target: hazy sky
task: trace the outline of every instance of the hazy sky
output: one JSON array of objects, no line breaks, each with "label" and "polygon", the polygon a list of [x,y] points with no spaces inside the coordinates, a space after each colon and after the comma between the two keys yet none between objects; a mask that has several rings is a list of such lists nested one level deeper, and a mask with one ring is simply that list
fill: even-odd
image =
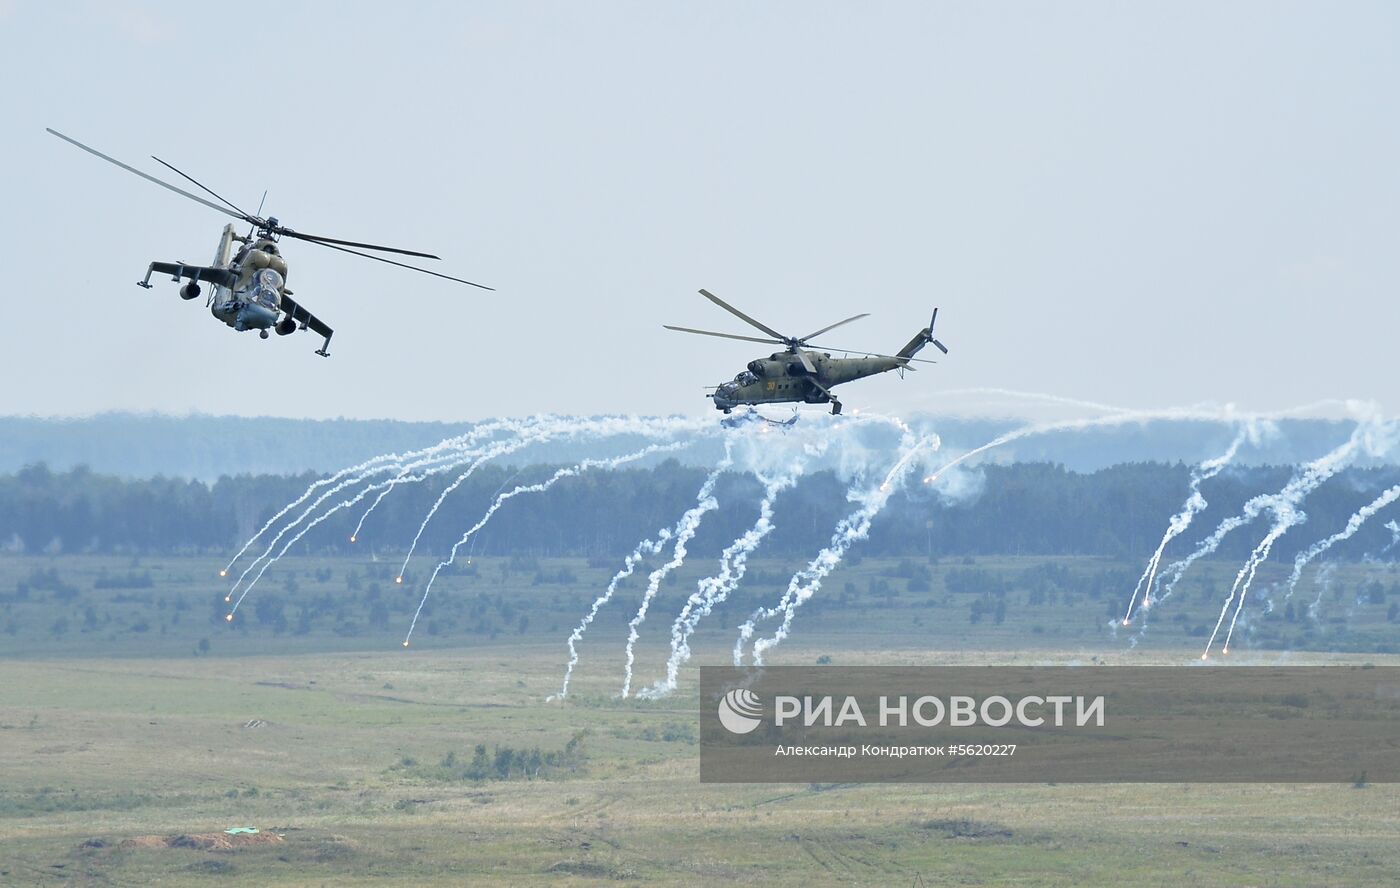
[{"label": "hazy sky", "polygon": [[[0,0],[0,106],[6,125],[0,413],[78,414],[113,409],[450,420],[535,412],[706,411],[702,388],[730,377],[764,348],[667,332],[663,322],[749,333],[694,292],[705,286],[775,327],[798,335],[860,310],[874,315],[829,337],[837,346],[895,350],[941,305],[939,334],[953,353],[931,371],[853,384],[842,392],[848,406],[936,407],[944,390],[1004,386],[1142,407],[1216,400],[1264,410],[1325,397],[1375,398],[1393,410],[1400,400],[1395,346],[1400,329],[1400,7],[1392,3],[969,4],[965,3],[281,3],[265,5]],[[440,252],[441,270],[498,287],[488,294],[293,241],[284,244],[296,296],[336,329],[331,360],[316,357],[311,333],[265,341],[224,328],[162,278],[150,292],[134,287],[150,259],[208,262],[225,219],[54,140],[48,125],[154,173],[156,153],[244,206],[268,190],[267,212],[304,231]]]}]

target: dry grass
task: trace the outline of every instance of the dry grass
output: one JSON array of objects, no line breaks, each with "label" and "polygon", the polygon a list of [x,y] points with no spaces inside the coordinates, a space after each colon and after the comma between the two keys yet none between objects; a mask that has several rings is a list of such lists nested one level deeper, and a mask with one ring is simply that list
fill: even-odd
[{"label": "dry grass", "polygon": [[[8,661],[0,694],[0,880],[183,884],[215,878],[226,884],[619,884],[908,885],[919,875],[930,884],[1115,885],[1395,884],[1400,881],[1400,789],[1394,786],[1232,785],[727,786],[698,783],[694,741],[667,727],[694,725],[697,712],[688,691],[658,704],[617,701],[617,644],[596,639],[588,648],[569,704],[543,702],[557,687],[564,655],[558,642],[483,646],[460,651],[315,654],[291,657]],[[402,760],[434,765],[449,752],[470,757],[473,745],[557,748],[581,728],[589,731],[586,771],[550,779],[475,782],[430,780]],[[837,662],[1017,662],[1080,659],[1163,661],[1165,654],[1128,655],[1086,651],[972,655],[960,652],[861,652],[816,636],[784,651],[797,662],[830,652]],[[641,675],[652,676],[662,664],[660,647],[641,650]],[[222,834],[235,825],[257,825],[267,839]]]}]

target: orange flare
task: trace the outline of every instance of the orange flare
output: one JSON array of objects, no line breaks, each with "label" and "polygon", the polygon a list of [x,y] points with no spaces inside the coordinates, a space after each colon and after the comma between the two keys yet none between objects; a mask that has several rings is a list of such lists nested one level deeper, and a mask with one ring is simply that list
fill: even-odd
[{"label": "orange flare", "polygon": [[395,582],[399,584],[400,584],[404,581],[402,576],[397,576]]},{"label": "orange flare", "polygon": [[357,542],[357,540],[356,536],[352,535],[353,536],[350,536],[349,540],[352,544],[356,542]]},{"label": "orange flare", "polygon": [[231,613],[225,616],[225,618],[227,622],[231,622],[234,618],[233,614]]},{"label": "orange flare", "polygon": [[409,645],[409,641],[406,640],[402,642],[402,644],[406,649]]},{"label": "orange flare", "polygon": [[1203,661],[1208,659],[1208,653],[1203,653],[1200,658]]},{"label": "orange flare", "polygon": [[220,577],[226,577],[227,575],[227,570],[222,568],[219,572]]}]

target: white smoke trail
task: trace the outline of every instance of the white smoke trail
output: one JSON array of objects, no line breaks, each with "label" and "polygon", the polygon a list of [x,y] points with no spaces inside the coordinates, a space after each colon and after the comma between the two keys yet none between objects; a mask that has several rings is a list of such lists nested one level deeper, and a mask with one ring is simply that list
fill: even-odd
[{"label": "white smoke trail", "polygon": [[1250,438],[1251,430],[1247,427],[1241,429],[1226,451],[1219,456],[1201,463],[1192,470],[1189,483],[1189,494],[1181,510],[1171,518],[1168,528],[1150,559],[1133,592],[1122,620],[1122,626],[1130,625],[1133,609],[1140,593],[1145,591],[1142,607],[1146,611],[1152,604],[1151,591],[1157,570],[1164,551],[1169,542],[1189,528],[1195,515],[1206,508],[1208,503],[1200,491],[1201,484],[1217,475],[1232,462],[1243,443]]},{"label": "white smoke trail", "polygon": [[[791,470],[782,443],[794,437],[813,439],[800,445],[807,456],[818,457],[826,452],[836,433],[873,425],[886,424],[906,434],[910,430],[900,418],[874,413],[864,413],[833,419],[813,418],[798,428],[774,431],[767,425],[755,426],[757,432],[739,440],[752,446],[741,462],[758,475],[776,476]],[[566,698],[572,673],[579,660],[577,645],[603,606],[610,602],[620,581],[631,575],[644,556],[658,554],[673,537],[675,528],[663,528],[651,539],[642,541],[625,561],[623,568],[615,575],[567,640],[570,655],[560,693],[550,696],[550,700]],[[858,453],[859,448],[847,446],[842,449],[842,458],[854,458],[861,464],[868,462],[868,457]]]},{"label": "white smoke trail", "polygon": [[[475,455],[475,451],[462,449],[468,444],[501,430],[516,431],[522,426],[514,421],[496,421],[482,425],[463,435],[448,439],[434,446],[405,454],[395,454],[388,458],[388,462],[369,471],[356,474],[331,487],[298,516],[279,530],[262,553],[246,566],[233,585],[225,599],[229,600],[250,573],[265,559],[278,560],[287,550],[286,546],[273,558],[272,553],[280,540],[318,510],[325,501],[346,488],[351,487],[382,471],[397,470],[399,474],[394,480],[376,484],[370,489],[390,489],[398,483],[420,481],[432,475],[451,470],[465,459]],[[423,474],[409,475],[404,474],[446,459],[444,464]],[[360,501],[361,496],[330,511],[334,512]],[[253,582],[263,575],[270,563],[263,563]],[[454,448],[459,450],[456,454],[444,455]],[[292,542],[304,535],[304,531],[296,535]],[[357,537],[358,531],[350,537],[353,543]],[[304,502],[309,492],[296,502]],[[313,523],[318,524],[327,516],[323,516]],[[292,507],[288,506],[280,514],[284,514]],[[526,424],[539,420],[527,420]]]},{"label": "white smoke trail", "polygon": [[1308,464],[1279,492],[1272,494],[1261,494],[1247,501],[1239,514],[1222,520],[1212,534],[1200,543],[1188,556],[1173,563],[1163,570],[1158,582],[1162,589],[1161,594],[1153,596],[1158,603],[1170,597],[1176,585],[1189,568],[1198,560],[1215,552],[1225,537],[1238,528],[1251,522],[1267,508],[1271,509],[1282,503],[1295,503],[1314,488],[1352,460],[1365,439],[1367,422],[1359,420],[1356,428],[1346,442]]},{"label": "white smoke trail", "polygon": [[315,491],[348,475],[361,475],[380,463],[394,461],[401,458],[397,453],[375,457],[360,464],[339,471],[327,478],[321,479],[310,485],[302,495],[285,506],[273,516],[256,532],[242,546],[218,574],[225,578],[234,565],[261,536],[290,511],[308,499]]},{"label": "white smoke trail", "polygon": [[249,538],[219,574],[225,577],[240,557],[269,529],[290,511],[307,500],[315,491],[349,476],[362,479],[380,471],[397,469],[401,472],[408,471],[401,466],[406,462],[456,447],[475,439],[487,436],[505,424],[501,421],[491,421],[477,426],[462,435],[447,439],[429,447],[401,454],[395,453],[376,456],[357,465],[340,470],[329,477],[316,481],[299,497],[284,507],[263,525],[261,529]]},{"label": "white smoke trail", "polygon": [[1286,582],[1285,602],[1290,599],[1306,565],[1335,545],[1350,538],[1375,514],[1400,499],[1400,483],[1386,490],[1370,503],[1364,506],[1352,515],[1343,529],[1324,539],[1317,542],[1296,556],[1292,571]]},{"label": "white smoke trail", "polygon": [[407,572],[407,568],[428,525],[449,495],[469,479],[481,465],[490,460],[517,452],[532,445],[545,442],[557,437],[588,433],[602,426],[601,422],[587,421],[583,423],[556,421],[548,423],[540,423],[538,427],[521,431],[519,438],[498,442],[488,448],[447,486],[442,491],[422,519],[405,556],[398,574],[400,581]]},{"label": "white smoke trail", "polygon": [[[414,483],[455,468],[468,459],[482,456],[483,451],[468,450],[458,454],[456,459],[417,474],[372,484],[351,498],[336,504],[299,529],[274,555],[273,550],[283,537],[319,508],[324,501],[335,493],[364,479],[352,479],[335,486],[275,536],[264,553],[247,568],[224,600],[229,602],[243,579],[255,567],[259,567],[252,580],[237,598],[227,618],[231,621],[245,598],[269,568],[287,553],[291,547],[315,527],[342,509],[352,507],[372,492],[401,483]],[[556,430],[563,426],[573,429],[584,429],[601,435],[636,431],[639,421],[633,418],[579,421],[544,416],[522,421],[501,421],[495,429],[527,434],[538,428]],[[473,467],[481,464],[484,459],[520,449],[512,446],[520,439],[509,439],[486,448],[487,457],[476,460]],[[436,456],[408,464],[410,468],[433,462]],[[405,572],[402,567],[395,581],[401,583]],[[531,438],[531,444],[544,438]]]},{"label": "white smoke trail", "polygon": [[1331,588],[1332,579],[1338,568],[1338,564],[1330,562],[1322,565],[1319,569],[1314,582],[1318,590],[1317,594],[1308,608],[1308,615],[1310,619],[1316,620],[1323,597]]},{"label": "white smoke trail", "polygon": [[1229,644],[1247,593],[1253,582],[1259,566],[1269,556],[1273,544],[1292,527],[1307,520],[1307,515],[1290,503],[1284,502],[1273,506],[1275,521],[1266,535],[1257,545],[1238,573],[1202,655],[1202,659],[1206,659],[1232,601],[1236,604],[1222,648],[1222,654],[1229,655]]},{"label": "white smoke trail", "polygon": [[1393,520],[1383,526],[1392,532],[1392,541],[1382,550],[1382,554],[1396,547],[1400,542],[1400,522]]},{"label": "white smoke trail", "polygon": [[[366,480],[370,476],[364,474],[341,482],[323,494],[298,516],[279,530],[269,543],[266,549],[245,568],[224,599],[229,601],[251,571],[257,570],[252,580],[239,596],[233,609],[234,613],[248,593],[274,563],[284,556],[289,549],[312,529],[342,509],[351,507],[372,492],[389,488],[399,483],[415,483],[457,467],[465,460],[478,455],[478,451],[466,450],[450,458],[434,455],[401,464],[403,470],[412,470],[445,459],[449,461],[422,472],[405,476],[401,474],[388,481],[373,483],[353,497],[336,504],[302,527],[302,522],[315,513],[326,500],[343,490]],[[274,554],[277,544],[285,535],[300,527],[294,536]],[[498,423],[503,427],[510,423]]]},{"label": "white smoke trail", "polygon": [[[279,529],[271,539],[263,552],[247,564],[234,583],[225,598],[227,602],[239,588],[251,572],[257,570],[255,577],[239,599],[240,603],[247,592],[261,577],[270,565],[281,557],[290,545],[303,536],[305,531],[300,532],[274,556],[273,552],[281,540],[317,511],[325,501],[344,490],[364,481],[366,476],[361,475],[348,478],[334,485],[324,492],[294,519]],[[319,524],[325,515],[311,524]]]},{"label": "white smoke trail", "polygon": [[1107,413],[1122,413],[1135,412],[1133,408],[1112,405],[1081,399],[1050,394],[994,387],[977,387],[958,389],[944,389],[920,397],[921,401],[937,398],[943,404],[949,399],[964,396],[996,395],[1022,401],[1039,401],[1051,404],[1076,407]]},{"label": "white smoke trail", "polygon": [[925,447],[935,451],[940,443],[937,434],[915,441],[907,432],[900,448],[900,456],[878,486],[859,493],[853,491],[847,496],[862,506],[839,523],[828,546],[816,555],[807,567],[795,574],[778,606],[755,615],[742,627],[735,654],[737,663],[742,663],[742,647],[744,640],[752,636],[756,620],[782,614],[782,622],[772,636],[755,642],[752,649],[754,665],[762,666],[764,652],[781,643],[788,636],[796,610],[819,590],[824,579],[839,565],[850,546],[868,535],[872,521],[883,508],[912,463],[911,453]]},{"label": "white smoke trail", "polygon": [[764,488],[757,522],[721,552],[719,569],[716,573],[700,580],[696,592],[692,593],[672,625],[671,651],[666,667],[666,677],[638,694],[642,698],[656,698],[673,692],[677,686],[680,667],[691,658],[691,651],[688,641],[699,623],[739,585],[746,573],[748,557],[774,528],[772,520],[775,500],[779,494],[795,485],[803,470],[800,463],[785,473],[767,478],[759,476]]},{"label": "white smoke trail", "polygon": [[646,617],[649,607],[665,577],[673,570],[682,566],[688,553],[687,547],[707,513],[719,507],[713,492],[719,477],[733,465],[733,434],[726,436],[724,457],[706,477],[697,495],[697,504],[686,512],[677,523],[672,533],[674,542],[672,558],[651,572],[638,610],[628,625],[628,637],[625,649],[625,674],[620,696],[625,699],[629,696],[633,673],[636,642],[639,638],[639,627]]},{"label": "white smoke trail", "polygon": [[1306,515],[1298,507],[1301,501],[1320,485],[1352,462],[1363,452],[1379,456],[1391,447],[1392,429],[1373,415],[1359,421],[1350,438],[1331,453],[1313,462],[1278,493],[1266,498],[1265,503],[1276,518],[1269,531],[1256,547],[1238,574],[1202,655],[1202,660],[1207,657],[1231,604],[1236,605],[1221,653],[1228,654],[1229,641],[1259,566],[1268,556],[1274,543],[1292,527],[1306,520]]},{"label": "white smoke trail", "polygon": [[[636,451],[612,458],[589,458],[569,467],[558,469],[549,479],[533,484],[520,486],[497,496],[486,512],[452,547],[447,558],[437,564],[429,578],[403,643],[407,646],[434,582],[442,570],[454,563],[458,550],[483,527],[503,504],[518,495],[543,492],[564,478],[575,476],[594,468],[611,469],[656,453],[679,450],[691,445],[696,439],[665,443],[655,443]],[[686,432],[697,433],[704,430],[699,421],[675,419],[653,423],[650,430],[654,433],[662,427],[675,434]],[[636,427],[620,428],[613,434],[636,433]],[[639,421],[632,419],[634,427]]]},{"label": "white smoke trail", "polygon": [[[385,481],[370,485],[349,498],[335,504],[302,526],[298,523],[313,511],[311,509],[298,518],[297,522],[284,529],[271,543],[268,550],[259,558],[264,559],[251,580],[238,597],[226,619],[231,620],[243,601],[261,579],[268,569],[284,556],[292,547],[318,525],[331,517],[340,510],[352,507],[371,493],[389,485],[392,481]],[[294,526],[300,528],[274,555],[270,554],[277,541]],[[401,479],[410,482],[425,480],[430,475],[452,468],[449,466]],[[226,603],[232,599],[233,592],[237,590],[236,585],[225,598]],[[252,565],[245,572],[252,570]]]},{"label": "white smoke trail", "polygon": [[443,470],[461,464],[462,460],[460,453],[441,453],[450,449],[469,450],[471,445],[502,430],[517,432],[531,424],[546,421],[546,416],[537,416],[525,421],[526,425],[522,426],[512,421],[498,420],[480,425],[467,434],[446,440],[422,452],[424,458],[417,462],[404,466],[392,482],[383,489],[359,518],[350,537],[350,543],[357,542],[366,521],[388,495],[401,483],[412,483],[411,473],[413,469],[441,460],[450,462]]},{"label": "white smoke trail", "polygon": [[1223,422],[1262,421],[1309,414],[1328,407],[1344,405],[1354,414],[1365,411],[1374,412],[1374,405],[1331,399],[1326,399],[1305,405],[1267,413],[1240,413],[1231,405],[1215,408],[1201,406],[1193,407],[1122,411],[1108,416],[1041,423],[1023,426],[958,456],[924,478],[924,483],[932,484],[946,472],[970,459],[988,451],[1027,437],[1061,431],[1075,431],[1162,420],[1190,420]]},{"label": "white smoke trail", "polygon": [[576,646],[602,607],[611,600],[619,583],[633,574],[637,565],[647,556],[658,554],[672,537],[671,528],[662,528],[654,538],[641,541],[625,559],[623,567],[614,575],[603,593],[596,598],[589,611],[567,639],[567,644],[570,654],[560,692],[548,698],[549,701],[566,698],[572,673],[579,659]]}]

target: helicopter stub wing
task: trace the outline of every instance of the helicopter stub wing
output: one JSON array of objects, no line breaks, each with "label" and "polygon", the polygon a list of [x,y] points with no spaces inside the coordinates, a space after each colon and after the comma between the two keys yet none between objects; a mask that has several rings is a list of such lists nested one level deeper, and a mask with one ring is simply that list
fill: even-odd
[{"label": "helicopter stub wing", "polygon": [[155,272],[171,275],[173,280],[187,279],[212,283],[218,286],[232,288],[237,280],[237,275],[225,268],[183,264],[185,263],[150,262],[146,280]]},{"label": "helicopter stub wing", "polygon": [[281,297],[280,304],[283,311],[303,329],[309,329],[315,333],[324,337],[324,342],[321,348],[316,353],[324,357],[329,357],[328,348],[333,332],[331,328],[290,297],[284,293]]}]

